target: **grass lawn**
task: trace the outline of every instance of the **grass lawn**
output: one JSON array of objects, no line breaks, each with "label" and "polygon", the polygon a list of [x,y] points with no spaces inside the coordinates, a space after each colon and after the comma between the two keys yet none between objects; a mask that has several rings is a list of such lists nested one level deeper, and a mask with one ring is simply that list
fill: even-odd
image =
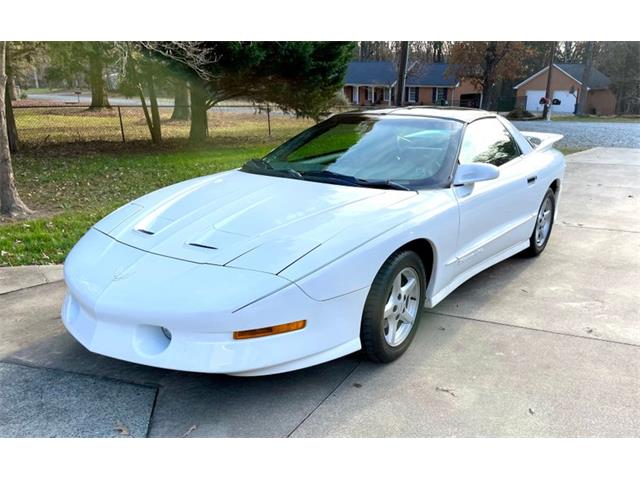
[{"label": "grass lawn", "polygon": [[559,147],[558,150],[560,150],[564,155],[568,155],[574,153],[576,153],[582,151],[587,150],[587,148],[581,147]]},{"label": "grass lawn", "polygon": [[561,122],[561,121],[582,122],[595,122],[618,123],[640,123],[640,115],[605,116],[587,115],[583,116],[571,115],[563,115],[553,116],[552,114],[552,121],[556,121]]},{"label": "grass lawn", "polygon": [[183,180],[235,168],[251,158],[263,155],[283,141],[312,124],[310,120],[289,117],[273,118],[273,135],[268,137],[262,118],[226,115],[224,120],[210,122],[211,137],[205,145],[193,146],[182,140],[170,140],[160,147],[155,147],[147,142],[116,143],[50,144],[43,148],[29,148],[13,158],[17,185],[22,198],[37,213],[33,218],[23,221],[3,221],[0,225],[0,266],[61,263],[69,250],[92,224],[119,206],[146,193]]}]

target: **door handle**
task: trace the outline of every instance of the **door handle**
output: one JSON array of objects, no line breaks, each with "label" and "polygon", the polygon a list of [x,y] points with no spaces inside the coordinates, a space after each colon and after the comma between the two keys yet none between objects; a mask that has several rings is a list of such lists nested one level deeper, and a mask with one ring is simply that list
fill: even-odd
[{"label": "door handle", "polygon": [[530,184],[530,185],[535,183],[537,179],[537,176],[527,177],[527,183]]}]

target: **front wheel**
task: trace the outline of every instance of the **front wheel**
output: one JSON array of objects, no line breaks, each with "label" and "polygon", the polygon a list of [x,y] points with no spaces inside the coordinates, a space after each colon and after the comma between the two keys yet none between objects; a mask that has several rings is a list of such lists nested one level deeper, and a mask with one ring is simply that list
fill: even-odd
[{"label": "front wheel", "polygon": [[401,251],[393,255],[385,262],[376,276],[369,292],[364,308],[361,327],[361,339],[363,350],[370,360],[380,363],[388,363],[398,358],[405,352],[415,335],[419,318],[423,307],[426,288],[425,269],[419,256],[414,251]]},{"label": "front wheel", "polygon": [[552,189],[548,189],[542,202],[537,215],[534,229],[529,241],[530,243],[529,247],[525,250],[525,254],[529,256],[535,256],[540,255],[547,245],[551,232],[555,216],[555,206],[556,204],[555,195]]}]

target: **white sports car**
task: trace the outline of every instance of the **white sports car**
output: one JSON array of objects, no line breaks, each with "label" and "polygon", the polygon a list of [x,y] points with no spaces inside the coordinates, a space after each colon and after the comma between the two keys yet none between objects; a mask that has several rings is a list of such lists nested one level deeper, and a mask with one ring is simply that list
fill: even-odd
[{"label": "white sports car", "polygon": [[550,146],[562,136],[519,132],[506,119],[478,109],[406,108],[339,114],[308,129],[261,158],[248,161],[242,168],[171,185],[124,205],[91,228],[70,253],[64,266],[68,292],[61,312],[65,326],[78,341],[93,352],[141,364],[179,370],[246,375],[274,374],[322,363],[361,349],[372,361],[389,362],[401,356],[415,336],[422,307],[433,307],[471,276],[519,252],[537,255],[544,250],[551,232],[565,168],[564,156]]}]

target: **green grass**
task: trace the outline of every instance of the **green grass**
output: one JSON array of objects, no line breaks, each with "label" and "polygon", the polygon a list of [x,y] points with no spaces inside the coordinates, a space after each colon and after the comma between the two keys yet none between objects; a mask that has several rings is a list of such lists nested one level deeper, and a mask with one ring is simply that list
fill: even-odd
[{"label": "green grass", "polygon": [[200,150],[123,154],[99,154],[82,158],[60,158],[46,159],[34,157],[23,157],[16,161],[16,179],[23,200],[41,216],[26,221],[8,222],[0,225],[0,266],[15,265],[61,263],[73,245],[92,224],[119,206],[150,191],[187,179],[236,168],[249,158],[265,154],[271,146],[229,147]]},{"label": "green grass", "polygon": [[552,121],[556,121],[561,122],[561,121],[584,122],[597,122],[620,123],[640,123],[640,116],[605,116],[587,115],[583,116],[573,115],[560,115],[556,116],[552,115]]},{"label": "green grass", "polygon": [[28,94],[36,94],[53,93],[62,92],[66,90],[59,88],[41,87],[39,88],[34,88],[22,89],[22,92]]},{"label": "green grass", "polygon": [[588,149],[589,148],[581,147],[559,147],[558,150],[559,150],[565,155],[567,155],[583,151]]},{"label": "green grass", "polygon": [[[21,221],[0,221],[0,266],[61,263],[70,249],[95,222],[119,206],[153,190],[187,179],[236,168],[249,159],[263,155],[278,144],[312,124],[309,120],[290,118],[275,118],[272,123],[273,135],[268,137],[264,120],[253,115],[228,115],[213,119],[210,123],[211,137],[205,145],[193,146],[183,140],[170,140],[155,148],[147,140],[123,144],[118,142],[68,143],[73,137],[66,137],[66,141],[53,142],[37,148],[28,144],[24,152],[14,157],[14,170],[20,195],[27,205],[36,211],[35,217]],[[88,117],[83,119],[93,128],[105,119]]]}]

